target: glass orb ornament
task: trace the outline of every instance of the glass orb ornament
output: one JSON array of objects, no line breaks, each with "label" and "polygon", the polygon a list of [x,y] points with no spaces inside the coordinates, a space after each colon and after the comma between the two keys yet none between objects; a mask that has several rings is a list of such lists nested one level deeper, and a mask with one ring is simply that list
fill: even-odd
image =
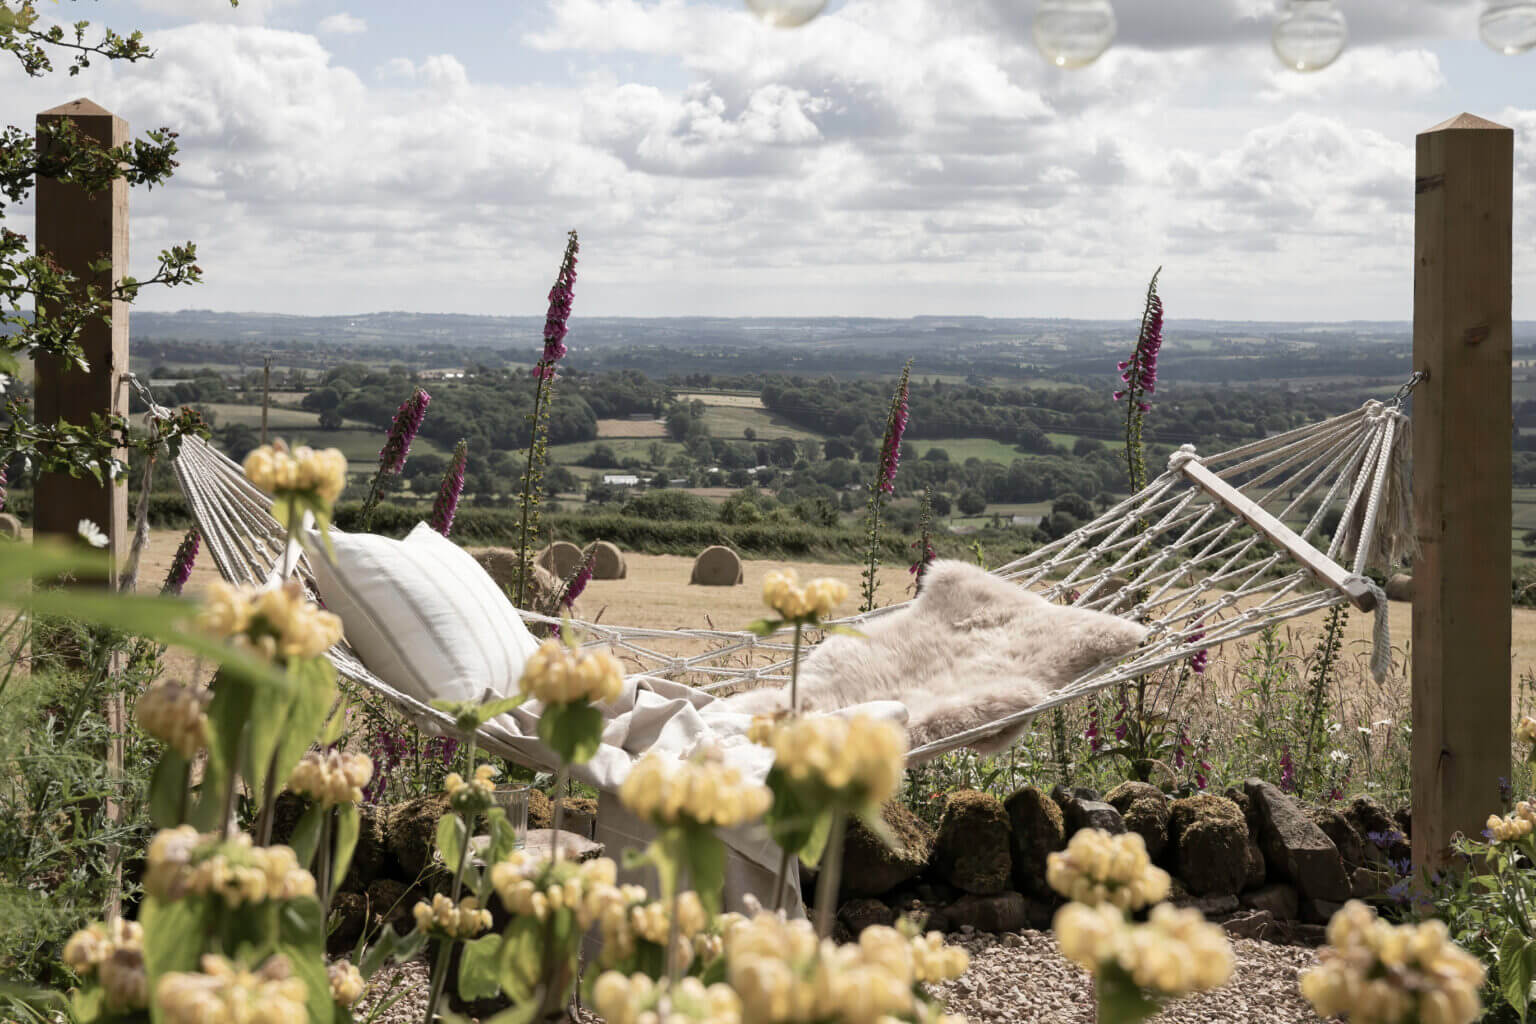
[{"label": "glass orb ornament", "polygon": [[746,6],[761,20],[772,27],[781,28],[792,28],[806,24],[822,13],[827,4],[827,0],[746,0]]},{"label": "glass orb ornament", "polygon": [[1480,16],[1479,33],[1483,42],[1494,51],[1506,55],[1516,55],[1536,47],[1536,3],[1525,0],[1492,0]]},{"label": "glass orb ornament", "polygon": [[1317,71],[1333,63],[1343,50],[1347,39],[1347,24],[1344,16],[1333,0],[1288,0],[1275,24],[1272,41],[1276,54],[1287,67],[1299,71]]},{"label": "glass orb ornament", "polygon": [[1073,69],[1085,67],[1102,55],[1112,43],[1117,30],[1117,22],[1113,7],[1108,0],[1040,0],[1033,21],[1033,36],[1036,46],[1047,61],[1060,68]]}]

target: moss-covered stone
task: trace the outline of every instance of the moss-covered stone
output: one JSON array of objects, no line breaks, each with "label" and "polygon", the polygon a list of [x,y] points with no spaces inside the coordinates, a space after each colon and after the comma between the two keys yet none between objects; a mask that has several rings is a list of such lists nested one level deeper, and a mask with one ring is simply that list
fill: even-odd
[{"label": "moss-covered stone", "polygon": [[935,847],[934,864],[941,878],[962,891],[982,895],[1006,891],[1012,879],[1011,841],[1008,815],[1003,805],[996,797],[975,790],[963,790],[952,794],[946,805]]},{"label": "moss-covered stone", "polygon": [[1160,794],[1155,797],[1143,796],[1133,801],[1123,810],[1122,815],[1127,831],[1141,835],[1146,845],[1149,856],[1155,859],[1162,855],[1168,843],[1169,802]]},{"label": "moss-covered stone", "polygon": [[384,837],[387,850],[398,866],[404,878],[411,879],[420,876],[432,864],[438,820],[448,811],[448,799],[443,793],[419,797],[391,806],[386,813],[383,824]]},{"label": "moss-covered stone", "polygon": [[1065,819],[1059,805],[1046,793],[1030,785],[1010,795],[1004,805],[1010,828],[1010,852],[1014,888],[1022,892],[1046,896],[1050,891],[1045,878],[1047,859],[1050,853],[1063,849],[1066,843]]},{"label": "moss-covered stone", "polygon": [[1112,805],[1123,815],[1136,800],[1147,798],[1156,799],[1166,804],[1167,798],[1163,791],[1148,783],[1132,780],[1128,780],[1112,788],[1104,797],[1104,801]]},{"label": "moss-covered stone", "polygon": [[1239,807],[1231,800],[1209,793],[1174,801],[1170,808],[1168,830],[1175,874],[1193,894],[1200,896],[1232,895],[1242,890],[1247,874],[1247,848],[1249,840],[1247,824]]},{"label": "moss-covered stone", "polygon": [[528,828],[552,828],[553,803],[545,793],[535,789],[529,792]]},{"label": "moss-covered stone", "polygon": [[910,812],[898,801],[893,800],[883,808],[883,819],[897,840],[896,849],[888,848],[877,836],[856,819],[849,821],[844,844],[840,895],[843,900],[881,896],[919,875],[927,866],[933,851],[935,836],[933,830]]}]

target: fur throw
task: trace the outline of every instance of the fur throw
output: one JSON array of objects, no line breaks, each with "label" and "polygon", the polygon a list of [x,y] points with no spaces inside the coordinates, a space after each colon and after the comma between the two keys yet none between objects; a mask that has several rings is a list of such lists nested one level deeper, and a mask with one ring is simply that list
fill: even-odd
[{"label": "fur throw", "polygon": [[[911,748],[1024,711],[1102,662],[1132,652],[1147,634],[1141,625],[1113,615],[1054,604],[1029,591],[960,561],[935,561],[927,571],[919,598],[902,610],[874,618],[863,627],[864,638],[835,635],[821,642],[801,664],[799,687],[801,711],[826,712],[870,701],[896,700],[909,710],[908,739]],[[725,699],[731,710],[767,715],[788,708],[788,686],[753,690]],[[1008,748],[1029,726],[1025,722],[973,746],[985,753]]]}]

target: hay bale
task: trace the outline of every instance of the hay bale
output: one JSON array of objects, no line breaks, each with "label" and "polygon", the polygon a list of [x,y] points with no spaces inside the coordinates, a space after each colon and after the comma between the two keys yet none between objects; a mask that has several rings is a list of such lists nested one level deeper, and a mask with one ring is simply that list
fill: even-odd
[{"label": "hay bale", "polygon": [[1399,573],[1389,578],[1384,589],[1389,600],[1407,602],[1411,602],[1413,598],[1413,579],[1411,575]]},{"label": "hay bale", "polygon": [[9,514],[0,514],[0,539],[7,540],[20,540],[22,536],[22,524],[16,516]]},{"label": "hay bale", "polygon": [[615,545],[606,541],[599,541],[587,546],[583,553],[583,557],[592,557],[593,578],[601,580],[623,579],[627,577],[627,563],[620,549]]},{"label": "hay bale", "polygon": [[581,549],[574,544],[566,541],[556,541],[538,553],[535,559],[536,565],[550,572],[557,578],[562,580],[568,577],[581,563],[583,556]]},{"label": "hay bale", "polygon": [[740,557],[730,548],[720,545],[715,545],[706,549],[696,558],[689,583],[708,586],[732,586],[744,583],[744,575]]},{"label": "hay bale", "polygon": [[[512,548],[488,548],[470,552],[497,585],[505,592],[509,592],[515,583],[517,567],[517,552]],[[557,597],[561,589],[561,582],[543,567],[535,566],[531,605],[536,609],[547,608]],[[580,602],[578,600],[572,614],[579,617]]]}]

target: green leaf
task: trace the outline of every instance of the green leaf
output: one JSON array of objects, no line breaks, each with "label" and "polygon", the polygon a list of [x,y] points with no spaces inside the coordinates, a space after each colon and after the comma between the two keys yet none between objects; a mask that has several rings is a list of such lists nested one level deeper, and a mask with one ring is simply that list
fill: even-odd
[{"label": "green leaf", "polygon": [[498,979],[504,994],[517,1005],[530,1003],[534,998],[540,983],[544,943],[544,926],[534,918],[521,916],[513,919],[505,932],[498,967]]},{"label": "green leaf", "polygon": [[333,708],[317,743],[322,747],[330,747],[337,743],[344,735],[348,721],[348,714],[352,701],[344,699]]},{"label": "green leaf", "polygon": [[886,848],[897,852],[901,847],[900,841],[886,821],[881,806],[873,804],[855,810],[855,815],[862,824],[879,839]]},{"label": "green leaf", "polygon": [[273,760],[285,735],[285,722],[294,700],[293,695],[273,696],[263,698],[261,703],[262,713],[250,715],[240,768],[244,781],[251,787],[254,801],[260,806],[267,798],[266,789],[269,773],[275,786],[281,788],[287,777],[282,766]]},{"label": "green leaf", "polygon": [[457,813],[450,811],[442,816],[439,820],[436,832],[436,842],[438,851],[444,865],[450,871],[455,870],[463,853],[468,837],[468,828]]},{"label": "green leaf", "polygon": [[1160,1009],[1158,1003],[1149,998],[1124,970],[1113,964],[1103,964],[1097,976],[1096,991],[1098,999],[1098,1024],[1135,1024],[1152,1016]]},{"label": "green leaf", "polygon": [[568,704],[553,704],[546,707],[540,717],[537,730],[539,738],[565,762],[576,764],[587,762],[600,747],[604,721],[601,711],[589,703],[582,701]]},{"label": "green leaf", "polygon": [[181,817],[185,809],[191,809],[187,800],[189,783],[189,762],[174,750],[166,747],[152,774],[149,791],[149,809],[152,823],[158,828],[170,828],[181,824]]},{"label": "green leaf", "polygon": [[321,732],[335,702],[336,689],[334,665],[322,657],[300,661],[290,666],[289,675],[295,687],[294,697],[289,705],[276,752],[277,778],[281,785]]},{"label": "green leaf", "polygon": [[1498,971],[1501,991],[1505,999],[1519,1015],[1523,1023],[1529,1011],[1533,970],[1536,966],[1536,947],[1518,928],[1508,927],[1499,945],[1498,958]]},{"label": "green leaf", "polygon": [[91,1024],[105,1016],[105,990],[98,983],[85,988],[72,991],[70,997],[71,1014],[76,1024]]},{"label": "green leaf", "polygon": [[833,625],[823,625],[822,628],[827,634],[847,636],[862,639],[867,639],[867,634],[861,632],[849,626],[843,625],[835,624]]},{"label": "green leaf", "polygon": [[315,803],[308,806],[295,826],[289,844],[300,864],[307,867],[313,863],[326,810],[321,804]]},{"label": "green leaf", "polygon": [[502,938],[499,934],[490,934],[463,944],[459,968],[458,993],[461,1000],[477,1000],[497,995],[500,991],[498,975]]},{"label": "green leaf", "polygon": [[357,805],[349,802],[337,805],[334,809],[335,817],[333,858],[331,864],[331,886],[333,890],[339,886],[346,875],[356,847],[360,832],[360,812]]},{"label": "green leaf", "polygon": [[[207,927],[213,922],[209,904],[206,898],[191,896],[166,903],[147,895],[140,909],[139,920],[144,929],[143,949],[145,966],[152,993],[158,978],[169,971],[197,971]],[[152,1011],[156,1021],[161,1020],[158,1011]]]},{"label": "green leaf", "polygon": [[221,669],[211,684],[213,696],[207,711],[209,726],[209,747],[198,802],[190,822],[201,831],[211,831],[222,827],[223,804],[228,780],[239,767],[233,763],[242,747],[247,724],[253,716],[254,694],[251,687],[241,675]]},{"label": "green leaf", "polygon": [[482,1024],[532,1024],[538,1011],[538,1005],[530,1002],[524,1005],[512,1007],[493,1016]]},{"label": "green leaf", "polygon": [[[357,960],[359,970],[366,981],[389,961],[403,962],[412,959],[426,942],[425,933],[413,930],[402,936],[391,926],[386,925],[375,940]],[[374,908],[378,913],[386,908]]]},{"label": "green leaf", "polygon": [[785,625],[784,620],[772,619],[761,619],[749,623],[746,627],[747,631],[761,637],[766,637],[782,629]]},{"label": "green leaf", "polygon": [[818,816],[811,832],[805,844],[799,852],[800,859],[809,867],[819,866],[829,839],[834,812],[829,809]]},{"label": "green leaf", "polygon": [[516,832],[503,809],[498,807],[492,807],[485,812],[488,823],[491,840],[486,856],[487,865],[495,864],[506,858],[516,849]]},{"label": "green leaf", "polygon": [[693,887],[699,896],[706,912],[712,916],[720,912],[725,876],[726,854],[724,842],[711,830],[706,828],[689,828],[685,837],[685,856]]}]

